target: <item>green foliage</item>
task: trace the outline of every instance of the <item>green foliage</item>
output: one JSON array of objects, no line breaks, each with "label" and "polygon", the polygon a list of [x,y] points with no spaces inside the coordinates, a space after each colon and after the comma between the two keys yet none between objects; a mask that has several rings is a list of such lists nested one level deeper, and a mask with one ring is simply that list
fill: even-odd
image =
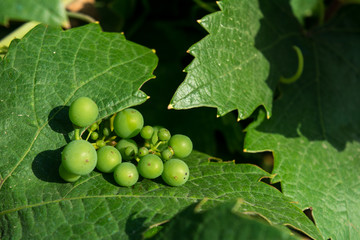
[{"label": "green foliage", "polygon": [[231,202],[227,202],[207,211],[201,211],[201,202],[196,205],[194,204],[188,207],[177,215],[174,218],[165,228],[159,235],[156,235],[154,239],[197,239],[220,240],[224,239],[231,240],[246,240],[250,239],[255,240],[261,240],[265,239],[270,240],[300,239],[279,228],[273,227],[262,221],[252,219],[243,214],[238,213],[237,210],[238,204],[242,204],[242,200],[240,198],[237,203]]},{"label": "green foliage", "polygon": [[[56,175],[50,176],[52,181],[44,181],[36,177],[31,170],[23,173],[21,178],[13,185],[8,184],[17,176],[13,175],[5,183],[2,190],[2,195],[9,199],[14,195],[18,201],[6,201],[1,203],[0,221],[4,236],[12,236],[14,240],[21,237],[40,239],[55,231],[58,239],[82,238],[92,236],[99,236],[106,238],[137,239],[147,227],[169,219],[182,209],[205,198],[209,199],[202,209],[208,209],[219,203],[240,197],[243,201],[237,210],[240,212],[253,212],[261,215],[274,224],[290,225],[317,239],[321,238],[318,231],[311,221],[287,198],[276,189],[258,181],[264,176],[270,176],[265,172],[256,166],[250,165],[227,163],[207,163],[208,155],[194,152],[186,161],[190,168],[191,175],[189,180],[185,185],[178,187],[170,187],[163,182],[156,183],[152,180],[143,179],[131,188],[120,187],[112,180],[112,176],[94,172],[88,177],[74,184],[59,183]],[[27,221],[22,221],[22,216],[26,217]],[[16,232],[21,228],[22,232]]]},{"label": "green foliage", "polygon": [[[95,6],[99,12],[99,22],[64,30],[58,27],[66,21],[65,11],[58,1],[6,1],[0,1],[0,23],[7,24],[9,20],[37,20],[49,25],[38,25],[21,39],[14,39],[0,63],[0,126],[2,153],[0,164],[0,239],[128,239],[155,238],[214,239],[223,234],[229,234],[227,239],[297,239],[297,234],[303,234],[312,239],[358,239],[360,224],[360,192],[358,184],[360,141],[359,89],[360,7],[355,1],[281,0],[225,0],[218,2],[218,10],[213,0],[182,1],[98,0]],[[195,150],[185,160],[191,175],[184,185],[172,187],[159,177],[153,181],[142,177],[131,187],[121,187],[111,174],[95,170],[77,180],[78,176],[59,169],[62,149],[76,136],[68,114],[70,103],[81,96],[91,97],[99,107],[99,119],[106,118],[126,108],[135,106],[144,115],[144,121],[158,132],[164,125],[174,135],[181,133],[191,138]],[[298,68],[298,57],[292,46],[299,49],[303,58],[303,68],[299,78],[289,84],[282,84],[280,78],[294,76]],[[105,127],[80,130],[80,136],[99,132],[97,140],[101,143]],[[271,151],[274,157],[270,165],[258,152]],[[165,147],[158,154],[172,155],[171,150]],[[267,168],[268,172],[255,165],[243,163],[254,163]],[[145,141],[140,136],[149,134],[141,133],[136,140]],[[185,52],[188,47],[193,59]],[[59,174],[70,181],[64,182]],[[200,25],[194,21],[200,18]]]},{"label": "green foliage", "polygon": [[[274,181],[281,181],[284,194],[296,200],[300,208],[304,209],[311,206],[313,210],[313,215],[317,225],[325,238],[342,239],[356,239],[359,233],[357,227],[349,226],[359,226],[360,218],[358,214],[352,214],[360,210],[359,193],[357,189],[359,165],[359,129],[360,115],[357,110],[360,103],[358,92],[360,88],[358,66],[360,62],[358,54],[360,50],[359,44],[360,38],[359,32],[354,31],[360,21],[359,14],[360,8],[352,6],[343,9],[333,21],[327,25],[323,26],[308,44],[302,46],[303,51],[307,53],[304,61],[307,67],[300,80],[292,85],[288,86],[281,86],[282,97],[275,102],[272,120],[265,121],[259,126],[248,130],[245,147],[250,151],[255,151],[271,149],[276,157],[277,163],[274,170],[277,175]],[[293,109],[285,113],[283,109]]]},{"label": "green foliage", "polygon": [[36,21],[45,23],[51,25],[55,26],[59,26],[66,23],[67,19],[65,9],[61,1],[61,0],[4,0],[0,0],[0,24],[8,24],[9,20],[13,20]]}]

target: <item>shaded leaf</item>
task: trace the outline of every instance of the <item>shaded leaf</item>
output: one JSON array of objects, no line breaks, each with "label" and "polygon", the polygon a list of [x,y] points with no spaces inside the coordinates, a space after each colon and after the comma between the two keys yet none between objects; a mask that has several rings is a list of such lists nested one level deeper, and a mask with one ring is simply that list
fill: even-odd
[{"label": "shaded leaf", "polygon": [[305,59],[305,66],[303,75],[295,84],[280,87],[281,95],[274,105],[274,114],[270,120],[255,124],[249,128],[246,136],[245,147],[248,151],[257,151],[270,150],[274,152],[275,166],[273,171],[276,175],[273,181],[281,181],[284,194],[292,198],[301,209],[311,208],[316,225],[326,239],[358,239],[360,226],[360,190],[359,185],[360,157],[360,115],[358,109],[360,102],[359,92],[360,86],[359,58],[360,26],[360,6],[350,6],[345,8],[328,24],[311,32],[311,37],[306,45],[302,46]]},{"label": "shaded leaf", "polygon": [[241,203],[241,199],[237,202],[227,202],[207,211],[200,211],[201,206],[201,202],[197,205],[192,205],[188,207],[183,211],[176,215],[164,228],[161,232],[152,239],[189,239],[193,240],[197,239],[220,240],[225,239],[229,240],[234,239],[240,240],[244,239],[261,240],[265,239],[269,240],[292,239],[300,239],[291,234],[289,230],[285,231],[277,227],[269,225],[259,219],[256,220],[245,215],[237,213],[237,206]]}]

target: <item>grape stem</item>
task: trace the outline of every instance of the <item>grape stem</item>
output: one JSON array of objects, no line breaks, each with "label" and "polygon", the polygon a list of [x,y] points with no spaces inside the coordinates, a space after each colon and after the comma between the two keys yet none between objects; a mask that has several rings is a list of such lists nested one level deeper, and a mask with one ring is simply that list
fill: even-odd
[{"label": "grape stem", "polygon": [[[113,136],[109,138],[104,142],[106,143],[110,142],[116,139],[117,136]],[[104,140],[104,139],[103,138],[103,140]]]},{"label": "grape stem", "polygon": [[76,127],[75,128],[75,140],[81,140],[80,133],[80,129]]},{"label": "grape stem", "polygon": [[116,117],[117,113],[113,114],[113,115],[110,119],[110,129],[112,133],[114,130],[114,118]]},{"label": "grape stem", "polygon": [[91,128],[87,136],[86,140],[87,142],[90,136],[93,131],[92,132]]},{"label": "grape stem", "polygon": [[68,11],[67,14],[68,17],[71,18],[78,19],[85,22],[89,23],[93,23],[97,21],[96,20],[90,16],[79,12],[72,12]]},{"label": "grape stem", "polygon": [[165,143],[167,141],[159,141],[156,145],[151,148],[157,151],[159,151],[158,148],[161,144]]}]

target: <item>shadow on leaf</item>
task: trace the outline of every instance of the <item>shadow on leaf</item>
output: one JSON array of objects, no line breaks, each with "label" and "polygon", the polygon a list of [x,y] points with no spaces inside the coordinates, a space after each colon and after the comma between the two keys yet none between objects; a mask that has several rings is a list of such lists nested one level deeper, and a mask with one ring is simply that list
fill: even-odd
[{"label": "shadow on leaf", "polygon": [[48,116],[48,121],[49,125],[53,131],[63,134],[67,143],[71,141],[68,135],[74,129],[72,124],[69,118],[69,106],[59,106],[52,109]]},{"label": "shadow on leaf", "polygon": [[64,148],[60,148],[55,150],[50,150],[44,151],[38,154],[35,158],[32,163],[32,170],[35,176],[40,179],[47,182],[51,182],[64,183],[64,180],[62,180],[59,174],[58,170],[61,163],[61,153],[63,149]]},{"label": "shadow on leaf", "polygon": [[[356,50],[350,50],[354,47],[341,39],[341,34],[329,31],[323,31],[327,26],[304,30],[293,15],[288,0],[279,1],[276,5],[272,1],[260,0],[259,4],[263,17],[260,21],[261,26],[256,37],[255,47],[263,54],[270,64],[270,71],[266,82],[275,93],[275,88],[278,87],[279,95],[273,106],[272,117],[268,120],[264,120],[257,130],[266,133],[280,134],[288,138],[296,138],[303,136],[310,141],[327,141],[338,150],[344,150],[346,143],[360,138],[358,128],[360,117],[357,110],[359,103],[358,91],[359,87],[359,81],[355,81],[356,77],[356,71],[349,71],[346,61],[355,66]],[[304,60],[304,68],[302,74],[298,80],[290,84],[279,83],[280,76],[289,77],[296,72],[298,61],[296,53],[292,48],[294,46],[300,47]]]},{"label": "shadow on leaf", "polygon": [[147,228],[144,224],[144,223],[146,220],[146,218],[142,217],[136,217],[136,213],[132,213],[128,218],[126,222],[125,231],[128,236],[130,240],[133,240],[142,239],[142,232],[144,232]]}]

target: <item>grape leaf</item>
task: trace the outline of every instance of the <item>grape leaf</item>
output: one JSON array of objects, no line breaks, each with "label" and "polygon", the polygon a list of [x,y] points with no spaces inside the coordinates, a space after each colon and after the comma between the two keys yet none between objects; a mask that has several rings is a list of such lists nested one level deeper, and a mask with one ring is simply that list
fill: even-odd
[{"label": "grape leaf", "polygon": [[61,0],[4,0],[0,0],[0,23],[6,25],[10,19],[13,20],[32,21],[36,21],[51,25],[58,26],[64,24],[67,20],[65,9],[61,1]]},{"label": "grape leaf", "polygon": [[[262,52],[271,51],[277,46],[276,50],[273,54],[273,58],[282,59],[292,55],[291,48],[293,43],[292,38],[301,34],[298,30],[300,26],[296,19],[291,16],[291,9],[287,1],[252,1],[224,0],[219,3],[220,11],[204,17],[199,23],[209,32],[209,35],[191,47],[189,52],[196,57],[186,69],[187,75],[185,80],[179,87],[172,98],[170,107],[177,109],[183,109],[204,106],[217,108],[219,115],[223,115],[237,108],[239,119],[246,119],[260,105],[264,105],[269,118],[271,115],[273,92],[278,79],[271,77],[275,74],[279,74],[279,69],[270,69],[269,61],[265,57]],[[263,18],[262,8],[274,14],[269,18]],[[283,15],[290,16],[287,21],[283,21]],[[285,73],[292,70],[286,69]]]},{"label": "grape leaf", "polygon": [[[186,159],[190,169],[190,179],[185,185],[178,187],[169,187],[159,180],[155,181],[144,179],[131,188],[120,187],[115,183],[111,174],[104,174],[94,171],[88,176],[82,178],[74,184],[62,182],[59,178],[57,172],[60,150],[40,152],[34,159],[29,158],[22,162],[5,184],[1,190],[1,197],[7,201],[1,202],[0,218],[2,239],[6,239],[12,236],[14,240],[21,237],[41,239],[49,236],[60,239],[87,238],[93,237],[100,238],[138,239],[142,232],[149,226],[169,219],[183,208],[207,197],[208,201],[202,206],[204,210],[208,209],[223,201],[240,198],[237,210],[249,214],[259,214],[273,224],[290,225],[317,239],[322,237],[313,223],[296,207],[276,189],[258,180],[265,176],[271,177],[258,167],[252,165],[227,163],[208,163],[208,155],[195,152]],[[39,178],[41,170],[44,176]],[[21,167],[21,177],[18,171]]]},{"label": "grape leaf", "polygon": [[207,211],[200,211],[202,202],[190,206],[175,216],[164,228],[161,232],[152,239],[196,239],[219,240],[225,239],[230,240],[240,240],[245,239],[258,240],[268,239],[266,240],[299,239],[295,236],[290,234],[289,230],[284,231],[276,226],[271,226],[261,221],[250,218],[242,214],[237,213],[237,204],[241,204],[241,199],[237,202],[227,202]]},{"label": "grape leaf", "polygon": [[311,38],[308,43],[302,46],[305,66],[302,77],[292,85],[281,86],[279,99],[274,103],[274,111],[272,119],[260,123],[261,119],[248,129],[245,142],[245,147],[249,152],[268,150],[274,151],[275,165],[273,172],[277,175],[272,181],[281,181],[284,194],[292,198],[301,209],[311,208],[316,225],[326,239],[358,239],[360,228],[360,189],[358,185],[359,181],[360,161],[360,115],[358,109],[360,102],[359,91],[360,87],[359,56],[360,48],[359,44],[360,40],[360,7],[355,5],[343,8],[333,20],[327,24],[310,32]]}]

